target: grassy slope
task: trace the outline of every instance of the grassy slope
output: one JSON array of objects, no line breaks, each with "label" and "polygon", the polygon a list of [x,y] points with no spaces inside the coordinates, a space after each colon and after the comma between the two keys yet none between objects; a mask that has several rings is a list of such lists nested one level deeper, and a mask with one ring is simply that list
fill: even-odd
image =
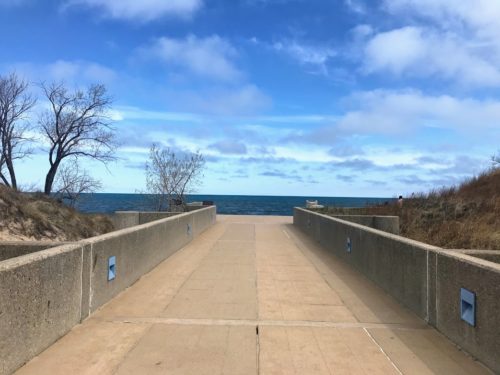
[{"label": "grassy slope", "polygon": [[0,185],[0,240],[49,240],[72,241],[90,237],[114,230],[113,225],[105,215],[86,215],[79,212],[41,194],[22,194]]},{"label": "grassy slope", "polygon": [[348,211],[337,208],[328,208],[328,212],[388,215],[400,215],[402,235],[419,241],[446,248],[487,249],[493,249],[500,250],[500,169],[494,169],[473,178],[456,187],[442,189],[426,194],[419,194],[409,199],[405,199],[401,209],[395,204],[371,207],[353,211]]}]

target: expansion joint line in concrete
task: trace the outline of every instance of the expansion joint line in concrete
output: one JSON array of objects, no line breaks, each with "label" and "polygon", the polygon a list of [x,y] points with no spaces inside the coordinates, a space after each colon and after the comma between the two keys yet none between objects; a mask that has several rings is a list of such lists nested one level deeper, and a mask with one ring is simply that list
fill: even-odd
[{"label": "expansion joint line in concrete", "polygon": [[125,317],[121,318],[107,319],[101,318],[91,318],[95,320],[108,323],[127,324],[153,324],[176,325],[211,326],[255,326],[257,335],[260,327],[300,327],[323,328],[327,328],[350,329],[354,328],[365,329],[385,329],[408,330],[426,330],[433,329],[426,324],[378,323],[370,323],[354,322],[350,323],[342,322],[310,321],[295,321],[273,320],[265,320],[243,319],[239,320],[223,319],[189,319],[167,318],[146,317],[138,318],[129,318]]},{"label": "expansion joint line in concrete", "polygon": [[259,329],[259,325],[256,325],[256,364],[257,374],[260,374],[260,340]]},{"label": "expansion joint line in concrete", "polygon": [[366,328],[364,328],[365,333],[366,333],[371,340],[378,348],[383,354],[395,369],[400,375],[403,375],[403,373],[392,360],[389,356],[383,349]]}]

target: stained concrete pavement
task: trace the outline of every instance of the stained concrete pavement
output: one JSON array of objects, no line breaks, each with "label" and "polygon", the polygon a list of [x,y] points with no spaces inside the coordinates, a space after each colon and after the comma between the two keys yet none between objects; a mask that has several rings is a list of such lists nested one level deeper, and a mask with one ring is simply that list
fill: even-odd
[{"label": "stained concrete pavement", "polygon": [[17,374],[211,374],[438,374],[490,374],[487,370],[365,278],[319,247],[292,226],[289,217],[219,216],[217,224],[164,262],[18,371]]}]

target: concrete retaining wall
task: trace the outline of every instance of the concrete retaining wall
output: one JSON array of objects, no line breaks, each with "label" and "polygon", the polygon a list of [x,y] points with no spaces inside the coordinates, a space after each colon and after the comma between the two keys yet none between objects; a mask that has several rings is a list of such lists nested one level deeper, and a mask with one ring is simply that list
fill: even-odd
[{"label": "concrete retaining wall", "polygon": [[[404,305],[456,343],[495,371],[500,373],[500,313],[500,265],[486,260],[457,251],[446,250],[339,219],[296,208],[294,212],[294,224],[324,247],[365,275]],[[473,327],[461,319],[460,310],[460,291],[462,287],[476,293],[476,326]],[[496,255],[479,252],[482,257]]]},{"label": "concrete retaining wall", "polygon": [[457,252],[472,256],[476,258],[483,259],[491,262],[498,263],[500,264],[500,250],[455,250],[453,251]]},{"label": "concrete retaining wall", "polygon": [[[49,346],[97,309],[136,281],[165,259],[191,241],[194,237],[214,224],[216,220],[216,207],[209,207],[204,209],[183,214],[81,241],[74,244],[62,246],[41,251],[0,262],[0,375],[10,374],[29,360]],[[108,260],[110,256],[116,256],[116,279],[108,281]]]},{"label": "concrete retaining wall", "polygon": [[7,241],[5,242],[0,242],[0,262],[9,259],[28,254],[65,244],[62,242],[32,241]]},{"label": "concrete retaining wall", "polygon": [[[182,212],[164,212],[152,211],[148,212],[132,211],[118,211],[110,216],[116,230],[119,230],[127,228],[148,223],[170,217],[182,214]],[[203,206],[187,206],[187,212],[192,212],[204,208]]]},{"label": "concrete retaining wall", "polygon": [[[435,287],[435,313],[436,319],[433,325],[440,331],[461,347],[484,363],[497,373],[500,373],[500,285],[500,265],[471,256],[450,251],[436,254],[435,273],[436,282]],[[460,288],[465,288],[476,294],[476,323],[475,327],[464,322],[460,317]]]},{"label": "concrete retaining wall", "polygon": [[[315,213],[304,209],[296,208],[294,212],[294,224],[309,235],[334,254],[345,261],[364,274],[403,304],[408,307],[423,319],[428,319],[427,292],[427,262],[428,252],[437,248],[364,226],[328,216]],[[351,252],[347,250],[350,242]]]},{"label": "concrete retaining wall", "polygon": [[116,230],[119,230],[155,221],[181,214],[176,212],[150,212],[128,211],[118,211],[110,216]]},{"label": "concrete retaining wall", "polygon": [[399,235],[400,231],[399,222],[399,216],[382,216],[360,215],[331,215],[331,216],[347,221],[352,222],[372,228],[394,234]]},{"label": "concrete retaining wall", "polygon": [[82,258],[83,249],[82,245],[67,245],[11,259],[0,263],[0,374],[9,374],[49,346],[65,334],[75,325],[81,321],[82,281],[82,273],[83,269]]}]

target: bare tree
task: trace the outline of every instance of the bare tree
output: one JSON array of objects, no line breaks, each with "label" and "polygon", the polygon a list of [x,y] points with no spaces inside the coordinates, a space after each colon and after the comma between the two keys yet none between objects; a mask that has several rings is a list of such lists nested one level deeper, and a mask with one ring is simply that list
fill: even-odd
[{"label": "bare tree", "polygon": [[105,86],[100,84],[92,85],[85,91],[78,90],[71,92],[62,83],[48,85],[42,84],[42,88],[50,104],[50,110],[45,111],[39,118],[39,123],[44,135],[49,142],[49,157],[50,167],[45,180],[44,194],[52,193],[53,184],[59,167],[64,159],[71,157],[86,157],[106,163],[115,159],[114,154],[115,146],[114,139],[114,132],[107,114],[111,104],[111,100],[107,95]]},{"label": "bare tree", "polygon": [[496,167],[500,166],[500,151],[499,153],[492,156],[492,162],[494,167]]},{"label": "bare tree", "polygon": [[72,160],[72,162],[60,167],[55,182],[56,196],[63,200],[66,200],[73,207],[83,193],[94,193],[102,188],[101,182],[91,177],[86,170],[81,169],[77,160]]},{"label": "bare tree", "polygon": [[168,148],[160,149],[155,143],[151,147],[149,160],[146,165],[146,179],[147,191],[155,197],[156,201],[156,209],[159,211],[167,209],[172,210],[180,206],[185,208],[186,200],[186,195],[192,192],[201,183],[202,171],[205,163],[204,158],[199,152],[193,153],[183,153],[177,154],[172,150]]},{"label": "bare tree", "polygon": [[26,144],[32,140],[25,135],[30,126],[27,117],[30,111],[37,102],[28,92],[29,86],[28,82],[18,77],[14,72],[8,76],[4,77],[0,76],[0,180],[6,185],[16,189],[18,188],[14,165],[14,161],[26,157],[33,151]]}]

